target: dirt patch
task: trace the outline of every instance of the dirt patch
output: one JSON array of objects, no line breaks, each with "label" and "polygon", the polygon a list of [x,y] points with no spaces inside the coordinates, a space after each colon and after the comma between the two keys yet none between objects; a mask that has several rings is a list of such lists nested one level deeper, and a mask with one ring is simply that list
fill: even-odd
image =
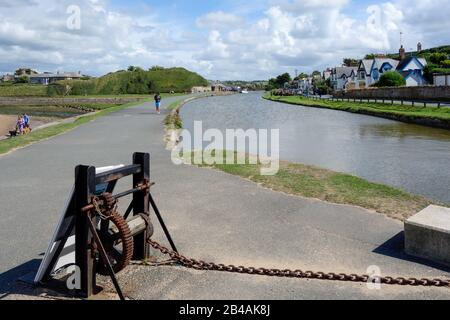
[{"label": "dirt patch", "polygon": [[0,115],[0,136],[3,136],[8,135],[8,134],[11,129],[12,131],[15,126],[17,119],[17,117],[13,116],[4,115]]},{"label": "dirt patch", "polygon": [[[14,130],[15,127],[17,122],[17,116],[5,115],[0,115],[0,137],[9,135],[9,131]],[[49,117],[31,117],[30,120],[31,127],[34,129],[39,127],[47,123],[49,123],[55,121],[55,118]]]}]

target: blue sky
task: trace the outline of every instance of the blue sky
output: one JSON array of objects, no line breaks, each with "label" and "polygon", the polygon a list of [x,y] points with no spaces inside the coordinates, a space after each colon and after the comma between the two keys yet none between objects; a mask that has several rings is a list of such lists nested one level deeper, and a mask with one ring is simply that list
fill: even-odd
[{"label": "blue sky", "polygon": [[362,58],[366,53],[397,52],[399,45],[399,33],[404,31],[404,44],[406,48],[415,48],[418,41],[429,47],[450,43],[449,21],[450,0],[392,0],[388,1],[348,0],[270,0],[251,1],[246,0],[198,1],[179,0],[171,1],[136,0],[0,0],[0,73],[10,72],[19,67],[27,66],[42,71],[78,71],[97,76],[133,65],[148,67],[155,65],[185,67],[201,74],[209,79],[266,79],[286,71],[292,73],[297,70],[308,72],[338,65],[344,57]]}]

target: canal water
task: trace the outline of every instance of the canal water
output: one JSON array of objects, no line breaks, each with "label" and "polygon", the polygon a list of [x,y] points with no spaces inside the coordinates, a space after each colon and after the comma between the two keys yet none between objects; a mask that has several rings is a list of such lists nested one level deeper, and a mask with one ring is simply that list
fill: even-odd
[{"label": "canal water", "polygon": [[324,109],[288,105],[262,99],[261,92],[220,97],[211,97],[190,102],[181,111],[184,127],[192,132],[194,121],[203,121],[203,131],[211,128],[224,129],[280,129],[280,159],[289,161],[313,165],[337,171],[349,173],[372,181],[389,185],[450,204],[450,131],[409,124],[368,116]]}]

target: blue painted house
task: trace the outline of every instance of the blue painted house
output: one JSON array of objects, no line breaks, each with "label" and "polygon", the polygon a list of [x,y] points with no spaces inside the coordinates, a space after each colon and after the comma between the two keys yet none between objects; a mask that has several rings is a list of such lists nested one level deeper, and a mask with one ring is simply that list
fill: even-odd
[{"label": "blue painted house", "polygon": [[406,86],[420,86],[428,84],[428,82],[424,76],[424,69],[427,64],[427,60],[423,58],[419,58],[412,56],[414,57],[409,57],[402,60],[399,64],[396,69],[400,74],[402,74],[406,81]]},{"label": "blue painted house", "polygon": [[357,82],[355,85],[356,88],[366,88],[379,81],[381,75],[388,71],[395,70],[399,66],[399,61],[394,59],[386,58],[376,58],[374,59],[367,59],[361,60],[358,68],[357,75]]}]

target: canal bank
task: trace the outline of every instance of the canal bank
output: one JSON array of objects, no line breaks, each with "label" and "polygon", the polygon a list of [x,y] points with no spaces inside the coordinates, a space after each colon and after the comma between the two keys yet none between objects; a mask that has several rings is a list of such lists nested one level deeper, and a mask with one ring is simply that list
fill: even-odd
[{"label": "canal bank", "polygon": [[390,104],[370,103],[365,103],[346,101],[315,100],[300,96],[275,96],[270,94],[265,94],[263,98],[268,100],[295,105],[329,109],[343,111],[360,114],[379,117],[402,122],[450,130],[450,109],[448,108],[407,106]]},{"label": "canal bank", "polygon": [[202,121],[204,130],[212,128],[224,131],[228,128],[241,128],[245,130],[253,128],[280,129],[280,158],[287,161],[321,167],[338,172],[342,172],[433,199],[439,202],[450,203],[450,195],[448,191],[448,182],[450,178],[448,163],[450,156],[450,131],[435,129],[367,116],[331,110],[279,104],[261,98],[261,93],[252,93],[248,95],[237,95],[229,97],[203,99],[188,103],[180,112],[184,127],[192,133],[194,121]]}]

